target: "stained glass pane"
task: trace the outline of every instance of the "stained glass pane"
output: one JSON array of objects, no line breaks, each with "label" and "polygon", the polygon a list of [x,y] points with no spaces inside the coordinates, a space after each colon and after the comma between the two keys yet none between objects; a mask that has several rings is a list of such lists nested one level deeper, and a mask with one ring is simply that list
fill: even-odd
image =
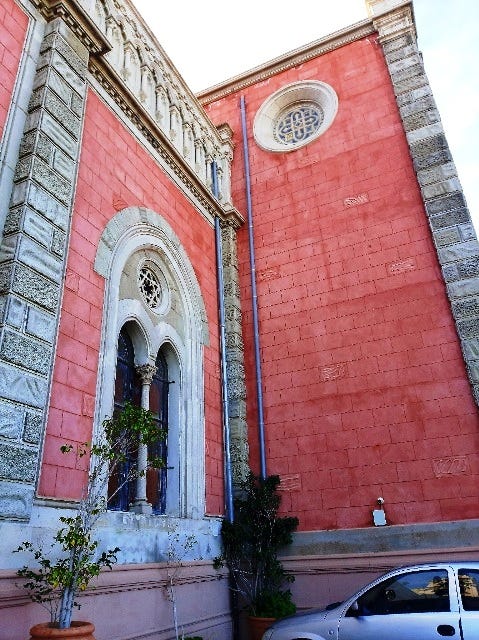
[{"label": "stained glass pane", "polygon": [[[114,412],[122,409],[127,400],[139,405],[140,393],[141,389],[134,365],[134,348],[130,337],[124,327],[120,333],[118,341],[116,374],[115,383]],[[135,481],[125,482],[129,474],[132,465],[136,465],[136,452],[129,451],[127,455],[127,460],[118,467],[110,474],[108,488],[108,508],[114,510],[127,511],[135,496],[136,486]]]},{"label": "stained glass pane", "polygon": [[321,108],[316,103],[301,103],[289,107],[280,114],[277,120],[275,128],[275,136],[277,140],[287,145],[294,145],[302,142],[314,135],[320,127],[324,118],[324,114]]},{"label": "stained glass pane", "polygon": [[[151,446],[149,452],[150,456],[156,456],[162,460],[164,466],[160,469],[150,469],[147,474],[147,496],[148,500],[152,505],[154,513],[159,514],[165,513],[166,507],[167,469],[167,436],[164,441],[161,441]],[[155,363],[157,369],[150,388],[150,410],[153,414],[155,420],[162,429],[167,433],[168,425],[168,393],[169,389],[168,370],[166,360],[160,350]]]}]

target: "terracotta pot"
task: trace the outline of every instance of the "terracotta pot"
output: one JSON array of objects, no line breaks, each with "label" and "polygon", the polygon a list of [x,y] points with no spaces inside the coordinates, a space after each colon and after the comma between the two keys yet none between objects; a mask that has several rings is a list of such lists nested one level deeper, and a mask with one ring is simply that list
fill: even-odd
[{"label": "terracotta pot", "polygon": [[77,621],[73,621],[70,628],[64,629],[55,628],[50,626],[50,623],[43,623],[33,626],[30,630],[30,640],[57,639],[67,640],[71,638],[75,640],[95,640],[93,635],[94,629],[94,625],[88,622]]},{"label": "terracotta pot", "polygon": [[261,640],[264,633],[276,620],[276,618],[268,618],[262,617],[248,616],[249,634],[250,640]]}]

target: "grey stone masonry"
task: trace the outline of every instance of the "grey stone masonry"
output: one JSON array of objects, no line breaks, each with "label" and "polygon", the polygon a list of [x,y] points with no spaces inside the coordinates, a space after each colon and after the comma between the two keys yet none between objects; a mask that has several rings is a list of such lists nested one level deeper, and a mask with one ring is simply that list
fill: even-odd
[{"label": "grey stone masonry", "polygon": [[455,167],[417,45],[410,6],[406,5],[374,22],[382,45],[424,203],[451,305],[474,397],[479,405],[479,246]]},{"label": "grey stone masonry", "polygon": [[226,354],[228,394],[229,400],[229,415],[231,435],[231,455],[234,486],[238,486],[240,482],[246,478],[249,469],[248,464],[249,455],[247,435],[246,412],[246,394],[244,364],[244,348],[242,336],[242,331],[236,231],[235,226],[231,222],[222,223],[222,244],[224,275]]},{"label": "grey stone masonry", "polygon": [[39,454],[45,426],[47,401],[51,380],[54,346],[58,327],[60,302],[65,268],[66,251],[80,148],[83,112],[86,96],[86,80],[89,52],[62,20],[58,18],[47,24],[44,39],[42,43],[18,161],[15,173],[13,191],[0,251],[0,431],[0,518],[27,519],[31,509],[38,472]]}]

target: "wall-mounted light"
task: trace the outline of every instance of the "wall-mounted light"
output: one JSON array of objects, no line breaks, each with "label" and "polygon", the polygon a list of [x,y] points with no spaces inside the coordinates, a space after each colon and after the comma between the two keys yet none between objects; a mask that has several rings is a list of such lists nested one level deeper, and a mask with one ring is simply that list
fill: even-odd
[{"label": "wall-mounted light", "polygon": [[375,526],[383,526],[387,524],[385,511],[384,508],[384,498],[378,496],[377,503],[380,507],[372,511],[373,518],[373,522]]}]

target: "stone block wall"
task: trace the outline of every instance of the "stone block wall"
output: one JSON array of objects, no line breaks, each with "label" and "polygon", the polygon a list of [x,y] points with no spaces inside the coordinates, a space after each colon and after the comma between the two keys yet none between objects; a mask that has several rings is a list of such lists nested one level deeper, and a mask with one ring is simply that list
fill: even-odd
[{"label": "stone block wall", "polygon": [[412,25],[404,30],[404,21],[408,15],[404,12],[403,19],[396,23],[392,20],[378,19],[377,25],[414,165],[443,276],[445,281],[471,385],[477,403],[479,399],[479,246],[455,166],[447,142],[441,121],[424,68]]},{"label": "stone block wall", "polygon": [[25,40],[28,23],[28,17],[16,4],[13,0],[5,0],[0,7],[0,25],[2,25],[2,29],[0,29],[0,64],[2,67],[2,73],[0,79],[0,141],[2,138],[5,124],[10,107],[11,99],[19,68],[23,44]]},{"label": "stone block wall", "polygon": [[0,419],[2,426],[2,439],[0,471],[0,503],[2,516],[12,518],[28,518],[31,508],[50,386],[51,373],[61,300],[65,261],[81,136],[83,112],[86,95],[86,78],[88,51],[62,21],[54,20],[47,26],[41,49],[15,176],[10,208],[5,224],[1,248],[0,289],[2,315],[0,353]]}]

